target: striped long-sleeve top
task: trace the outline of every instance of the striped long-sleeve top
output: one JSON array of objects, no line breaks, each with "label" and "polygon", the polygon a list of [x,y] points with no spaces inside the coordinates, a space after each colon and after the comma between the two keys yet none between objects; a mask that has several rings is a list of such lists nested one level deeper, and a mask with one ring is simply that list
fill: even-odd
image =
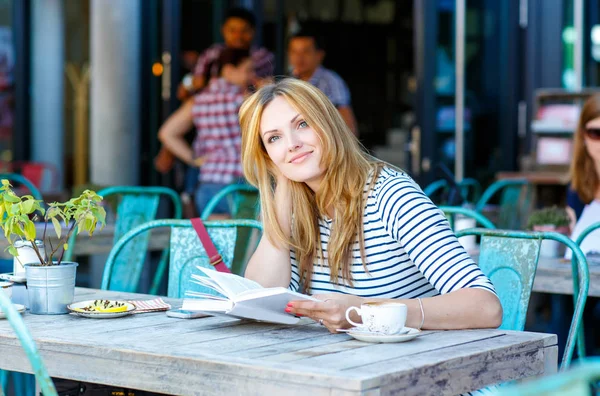
[{"label": "striped long-sleeve top", "polygon": [[[310,294],[337,292],[355,295],[362,297],[402,298],[430,297],[464,288],[480,288],[495,294],[495,290],[489,279],[485,276],[459,243],[446,218],[408,175],[389,168],[382,168],[374,186],[368,193],[364,213],[364,236],[367,272],[364,268],[358,241],[354,245],[351,272],[353,285],[344,284],[340,273],[339,285],[330,282],[330,271],[326,261],[328,242],[332,228],[332,219],[319,219],[321,241],[325,264],[316,258],[309,290]],[[291,253],[292,275],[290,288],[296,290],[300,289],[298,265],[293,249]]]}]

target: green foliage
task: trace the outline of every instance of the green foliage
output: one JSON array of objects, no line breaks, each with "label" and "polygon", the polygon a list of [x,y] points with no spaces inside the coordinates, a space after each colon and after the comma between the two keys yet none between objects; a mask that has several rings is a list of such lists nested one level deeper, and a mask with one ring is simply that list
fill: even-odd
[{"label": "green foliage", "polygon": [[565,209],[554,206],[534,211],[529,218],[527,228],[532,230],[534,226],[549,225],[553,225],[559,227],[568,226],[570,222],[570,219]]},{"label": "green foliage", "polygon": [[[99,225],[101,230],[104,226],[106,214],[104,209],[100,204],[102,197],[90,190],[85,190],[77,197],[63,203],[56,202],[48,204],[49,209],[45,210],[40,200],[36,200],[30,195],[19,197],[14,193],[8,180],[3,179],[0,189],[0,225],[9,244],[8,251],[12,256],[18,256],[18,252],[14,245],[17,240],[25,240],[31,242],[33,247],[37,254],[41,265],[52,265],[53,257],[61,250],[60,255],[57,261],[59,265],[68,246],[67,242],[74,229],[78,227],[78,233],[85,231],[91,236]],[[35,224],[32,219],[42,218],[45,224],[42,238],[37,238]],[[50,222],[58,239],[55,247],[46,235],[48,224]],[[47,253],[46,257],[42,257],[35,243],[35,239],[41,239],[44,244],[44,248]],[[64,233],[63,224],[66,231]]]}]

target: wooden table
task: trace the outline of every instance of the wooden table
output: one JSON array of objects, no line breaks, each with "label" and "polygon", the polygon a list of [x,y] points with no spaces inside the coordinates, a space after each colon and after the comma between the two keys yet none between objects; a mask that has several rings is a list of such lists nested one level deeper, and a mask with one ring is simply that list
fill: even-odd
[{"label": "wooden table", "polygon": [[[71,315],[33,315],[26,312],[24,319],[35,340],[51,376],[179,395],[207,394],[216,395],[372,395],[387,394],[420,395],[426,394],[453,395],[509,380],[555,372],[557,365],[557,340],[555,335],[495,330],[472,330],[427,332],[411,342],[392,344],[375,344],[356,341],[346,334],[330,334],[324,327],[316,325],[288,326],[237,320],[225,317],[213,317],[191,320],[169,318],[163,312],[134,315],[123,318],[107,320],[82,318]],[[7,321],[0,321],[0,369],[31,372],[30,366]],[[149,296],[78,288],[75,300],[106,298],[120,299],[153,298]],[[181,300],[168,300],[176,306]]]},{"label": "wooden table", "polygon": [[546,185],[561,185],[566,186],[570,181],[570,175],[568,170],[563,171],[534,171],[512,172],[499,172],[495,175],[498,180],[511,179],[524,179],[533,184]]},{"label": "wooden table", "polygon": [[[540,257],[534,279],[533,291],[538,292],[556,294],[562,294],[573,295],[572,265],[570,261],[559,258],[548,258]],[[589,273],[590,279],[588,296],[600,297],[600,265],[589,265]],[[472,254],[472,258],[477,262],[480,255],[476,254]]]},{"label": "wooden table", "polygon": [[[545,258],[540,258],[534,280],[533,291],[539,292],[559,294],[573,294],[573,290],[572,269],[571,262],[566,260],[557,258],[553,259]],[[590,279],[588,296],[600,297],[600,265],[589,265],[589,271]]]},{"label": "wooden table", "polygon": [[[75,256],[82,255],[84,256],[109,253],[114,245],[114,225],[108,225],[101,230],[96,231],[91,238],[87,233],[83,232],[78,236],[75,246]],[[161,250],[168,246],[170,235],[170,230],[168,227],[153,229],[149,244],[149,249],[153,251]],[[0,238],[0,259],[10,259],[13,257],[5,250],[8,245],[6,238]],[[36,223],[36,234],[40,239],[43,234],[44,227],[43,223]],[[47,233],[53,236],[52,241],[55,247],[57,239],[50,223]],[[67,231],[65,228],[63,232]]]}]

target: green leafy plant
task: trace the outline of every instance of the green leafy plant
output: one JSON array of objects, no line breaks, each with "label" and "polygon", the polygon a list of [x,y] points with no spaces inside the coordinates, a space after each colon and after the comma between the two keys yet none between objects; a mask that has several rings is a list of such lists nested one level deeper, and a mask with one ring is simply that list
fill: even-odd
[{"label": "green leafy plant", "polygon": [[553,225],[558,228],[570,225],[570,219],[565,209],[555,206],[534,211],[530,216],[527,225],[528,229],[533,229],[534,226]]},{"label": "green leafy plant", "polygon": [[[9,244],[7,251],[14,256],[18,256],[18,251],[14,244],[17,240],[25,240],[30,242],[42,266],[53,265],[55,255],[60,254],[56,264],[60,265],[65,251],[69,248],[67,241],[76,228],[78,234],[85,230],[91,237],[99,225],[101,230],[104,226],[106,214],[104,209],[100,204],[102,197],[90,190],[86,190],[79,196],[63,203],[56,202],[48,204],[48,208],[44,209],[42,201],[34,199],[30,194],[20,197],[14,193],[8,180],[2,178],[2,185],[0,189],[0,225]],[[42,218],[44,222],[44,228],[42,238],[37,238],[35,225],[34,220]],[[47,234],[48,223],[52,223],[53,229],[59,241],[53,244],[51,238]],[[45,252],[51,252],[43,258],[35,242],[36,238],[42,240]],[[67,232],[63,232],[63,224]]]}]

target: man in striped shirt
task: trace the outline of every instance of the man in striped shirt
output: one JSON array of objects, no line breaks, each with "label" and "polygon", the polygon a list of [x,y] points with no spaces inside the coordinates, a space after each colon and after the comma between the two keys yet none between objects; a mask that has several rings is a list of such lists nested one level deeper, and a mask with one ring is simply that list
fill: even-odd
[{"label": "man in striped shirt", "polygon": [[354,134],[358,135],[356,120],[351,105],[351,101],[350,92],[347,85],[344,81],[337,73],[322,66],[322,62],[325,56],[325,52],[323,44],[319,36],[307,31],[302,31],[293,35],[288,44],[288,51],[289,63],[292,68],[292,76],[308,82],[320,89],[331,101],[338,110],[343,119]]}]

